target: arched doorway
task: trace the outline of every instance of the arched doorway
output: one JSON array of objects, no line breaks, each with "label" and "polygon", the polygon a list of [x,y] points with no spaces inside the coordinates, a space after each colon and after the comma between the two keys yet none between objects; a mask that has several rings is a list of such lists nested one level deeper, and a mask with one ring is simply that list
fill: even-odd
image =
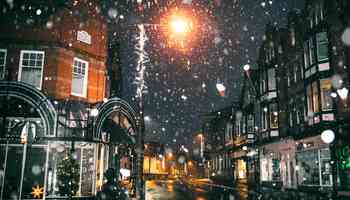
[{"label": "arched doorway", "polygon": [[109,159],[108,166],[116,169],[117,173],[120,173],[120,179],[128,184],[129,188],[134,196],[136,191],[137,167],[136,140],[138,135],[139,125],[137,115],[133,108],[125,101],[119,98],[110,98],[101,105],[97,107],[98,113],[96,117],[94,128],[94,137],[99,140],[101,140],[109,144]]},{"label": "arched doorway", "polygon": [[54,107],[48,98],[34,87],[25,83],[1,81],[0,84],[0,155],[1,170],[0,179],[1,193],[0,199],[13,199],[11,198],[21,199],[29,197],[32,191],[32,187],[37,186],[43,188],[45,184],[47,172],[44,166],[48,151],[45,142],[41,139],[55,136],[56,118],[56,112]]},{"label": "arched doorway", "polygon": [[24,83],[0,81],[0,164],[0,183],[1,199],[33,199],[33,188],[40,188],[42,198],[57,198],[65,196],[62,180],[66,180],[63,175],[71,169],[64,160],[74,161],[75,171],[74,196],[94,196],[103,183],[103,174],[108,167],[120,166],[124,176],[132,180],[130,184],[135,192],[136,168],[136,138],[139,128],[138,118],[135,112],[128,103],[118,98],[113,98],[98,104],[90,104],[68,100],[48,99],[46,95],[30,85]]}]

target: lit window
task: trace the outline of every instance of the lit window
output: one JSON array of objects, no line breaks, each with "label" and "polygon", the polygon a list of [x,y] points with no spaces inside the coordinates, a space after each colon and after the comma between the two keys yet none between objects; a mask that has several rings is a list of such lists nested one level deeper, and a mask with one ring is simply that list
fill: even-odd
[{"label": "lit window", "polygon": [[7,50],[5,49],[0,49],[0,80],[4,79],[5,77],[5,72],[6,60]]},{"label": "lit window", "polygon": [[332,110],[333,108],[333,101],[331,95],[332,84],[330,79],[324,79],[320,81],[321,85],[320,84],[321,91],[321,95],[322,109],[323,111]]},{"label": "lit window", "polygon": [[273,103],[275,104],[270,104],[270,128],[278,128],[278,113],[277,104]]},{"label": "lit window", "polygon": [[72,72],[72,89],[71,93],[76,96],[86,97],[87,89],[87,80],[88,66],[88,62],[77,58],[74,58],[74,60]]},{"label": "lit window", "polygon": [[328,40],[327,33],[325,32],[321,32],[323,33],[319,33],[316,35],[317,43],[317,57],[318,61],[328,60]]},{"label": "lit window", "polygon": [[309,115],[311,113],[313,113],[313,109],[312,98],[312,92],[311,85],[308,85],[307,88],[307,92],[306,90],[307,96],[307,101],[308,111]]},{"label": "lit window", "polygon": [[41,89],[42,85],[42,79],[44,60],[44,51],[23,51],[25,50],[21,51],[20,60],[20,64],[18,80],[32,85],[39,89]]}]

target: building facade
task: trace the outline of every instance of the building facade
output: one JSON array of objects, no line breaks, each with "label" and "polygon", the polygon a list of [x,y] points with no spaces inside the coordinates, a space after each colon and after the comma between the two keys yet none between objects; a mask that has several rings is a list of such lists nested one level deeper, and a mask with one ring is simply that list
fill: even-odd
[{"label": "building facade", "polygon": [[[267,24],[264,42],[261,46],[258,62],[258,78],[255,78],[258,94],[254,100],[259,106],[260,112],[255,109],[256,118],[260,119],[257,123],[258,142],[254,145],[258,146],[260,175],[260,185],[276,189],[295,189],[306,192],[322,191],[326,193],[341,196],[347,194],[348,182],[345,180],[349,172],[345,166],[348,155],[343,154],[347,146],[347,137],[344,133],[348,128],[348,119],[349,111],[347,106],[348,102],[348,70],[346,65],[348,48],[344,40],[346,28],[342,6],[349,6],[343,2],[306,1],[304,10],[290,13],[287,27],[282,29]],[[336,136],[334,140],[327,142],[324,135],[326,131],[330,131]],[[309,24],[304,24],[306,18]]]},{"label": "building facade", "polygon": [[120,157],[128,158],[132,164],[128,166],[133,173],[135,168],[135,154],[133,146],[138,127],[137,116],[131,107],[124,101],[118,98],[108,98],[110,94],[107,69],[107,24],[96,1],[71,1],[73,2],[48,1],[46,9],[44,5],[34,2],[14,2],[12,6],[5,4],[5,14],[0,23],[6,27],[0,34],[0,58],[1,62],[0,75],[0,114],[1,118],[0,151],[1,172],[0,177],[1,199],[9,199],[13,198],[24,199],[33,197],[33,188],[40,188],[40,198],[46,198],[64,196],[93,196],[100,190],[104,180],[104,173],[109,166],[117,169]]}]

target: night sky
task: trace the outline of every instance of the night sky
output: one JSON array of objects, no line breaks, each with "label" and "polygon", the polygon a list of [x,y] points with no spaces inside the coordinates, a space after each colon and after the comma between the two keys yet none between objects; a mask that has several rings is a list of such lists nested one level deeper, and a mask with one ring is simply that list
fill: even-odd
[{"label": "night sky", "polygon": [[[247,63],[253,63],[257,60],[258,47],[264,37],[264,30],[267,23],[275,24],[281,27],[285,26],[288,12],[303,5],[303,0],[270,0],[265,1],[249,0],[215,0],[211,5],[189,0],[183,0],[186,6],[194,8],[202,20],[197,21],[200,27],[198,31],[204,31],[192,46],[194,50],[186,52],[178,52],[166,46],[159,32],[149,28],[147,30],[149,40],[146,44],[146,51],[149,55],[149,61],[147,65],[145,81],[148,88],[148,93],[144,95],[146,123],[146,141],[158,141],[174,146],[184,144],[189,147],[193,141],[193,136],[201,130],[201,115],[205,114],[232,104],[232,102],[238,99],[240,94],[243,71],[242,66]],[[137,31],[130,30],[126,36],[119,36],[124,38],[121,43],[121,61],[123,80],[123,98],[137,109],[138,101],[136,97],[135,73],[137,57],[135,50]],[[226,88],[225,94],[220,94],[216,87],[217,82],[223,84]],[[109,17],[115,13],[112,5],[109,9]],[[127,20],[134,16],[125,16],[123,20]]]}]

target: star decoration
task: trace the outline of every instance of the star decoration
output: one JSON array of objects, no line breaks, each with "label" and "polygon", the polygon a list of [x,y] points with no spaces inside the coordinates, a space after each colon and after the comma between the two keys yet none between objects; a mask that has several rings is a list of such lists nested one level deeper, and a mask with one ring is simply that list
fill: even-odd
[{"label": "star decoration", "polygon": [[36,187],[32,187],[32,191],[31,193],[33,196],[33,198],[38,198],[38,199],[42,197],[40,196],[42,196],[44,192],[44,188],[39,186],[39,185],[34,186]]}]

